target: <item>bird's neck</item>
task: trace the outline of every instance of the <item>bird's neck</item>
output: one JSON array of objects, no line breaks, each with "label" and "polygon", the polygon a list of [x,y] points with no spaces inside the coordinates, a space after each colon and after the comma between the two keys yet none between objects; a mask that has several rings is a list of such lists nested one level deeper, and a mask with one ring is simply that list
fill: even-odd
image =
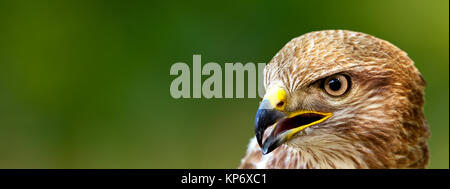
[{"label": "bird's neck", "polygon": [[300,137],[289,142],[284,145],[285,150],[289,151],[296,157],[292,161],[297,161],[297,168],[368,168],[368,167],[363,158],[364,154],[356,147],[358,145],[332,134],[319,134],[321,135],[316,135],[304,137]]}]

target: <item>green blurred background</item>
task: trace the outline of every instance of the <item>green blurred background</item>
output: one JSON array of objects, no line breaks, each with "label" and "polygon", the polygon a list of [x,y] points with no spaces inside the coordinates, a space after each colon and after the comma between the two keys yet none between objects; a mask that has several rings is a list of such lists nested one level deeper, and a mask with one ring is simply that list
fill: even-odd
[{"label": "green blurred background", "polygon": [[427,80],[425,113],[433,134],[429,142],[431,154],[430,168],[449,168],[449,0],[421,1],[278,1],[274,2],[256,1],[211,1],[179,2],[165,1],[156,2],[140,1],[45,1],[0,0],[0,168],[233,168],[237,167],[253,134],[253,121],[259,99],[173,99],[169,92],[170,83],[176,77],[168,75],[171,65],[177,62],[185,62],[192,65],[192,54],[202,54],[202,63],[215,62],[222,64],[229,62],[268,62],[284,44],[293,38],[311,31],[327,29],[346,29],[364,32],[389,41],[407,52]]}]

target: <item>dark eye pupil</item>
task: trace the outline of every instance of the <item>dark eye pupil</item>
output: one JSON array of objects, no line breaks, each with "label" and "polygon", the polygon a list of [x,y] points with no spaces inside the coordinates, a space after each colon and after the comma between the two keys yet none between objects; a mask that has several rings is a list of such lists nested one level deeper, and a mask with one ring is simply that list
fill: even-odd
[{"label": "dark eye pupil", "polygon": [[328,84],[330,89],[334,91],[338,91],[341,87],[341,83],[339,79],[334,78],[334,79],[329,80]]}]

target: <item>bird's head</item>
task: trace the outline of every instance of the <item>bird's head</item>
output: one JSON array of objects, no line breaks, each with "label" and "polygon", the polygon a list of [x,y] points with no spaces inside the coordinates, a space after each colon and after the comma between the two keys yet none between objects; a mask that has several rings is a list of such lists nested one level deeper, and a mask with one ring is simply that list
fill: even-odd
[{"label": "bird's head", "polygon": [[[308,33],[292,40],[282,48],[265,68],[265,81],[266,93],[258,108],[255,121],[255,135],[264,155],[269,153],[281,145],[286,143],[298,146],[313,145],[322,141],[332,141],[330,137],[358,145],[371,145],[372,153],[393,141],[402,137],[406,140],[415,132],[426,132],[425,122],[422,110],[424,81],[422,77],[411,61],[403,51],[388,42],[363,33],[339,30]],[[417,135],[413,140],[417,140],[422,136]],[[411,125],[417,125],[414,129]]]}]

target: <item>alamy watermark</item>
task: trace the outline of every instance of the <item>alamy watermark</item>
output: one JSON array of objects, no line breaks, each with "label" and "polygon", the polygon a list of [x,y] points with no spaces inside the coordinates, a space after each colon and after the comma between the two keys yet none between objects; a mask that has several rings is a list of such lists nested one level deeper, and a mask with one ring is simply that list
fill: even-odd
[{"label": "alamy watermark", "polygon": [[[245,75],[247,75],[247,98],[256,98],[258,94],[261,99],[265,92],[263,82],[263,73],[266,63],[258,63],[256,64],[251,62],[244,64],[238,62],[236,63],[224,63],[224,75],[221,65],[214,62],[210,62],[202,66],[201,59],[201,55],[193,55],[192,76],[190,67],[187,63],[180,62],[173,64],[170,69],[170,75],[174,75],[177,76],[172,82],[170,86],[170,93],[173,98],[245,98]],[[202,82],[202,76],[208,76],[207,79]],[[223,84],[223,77],[225,81]]]}]

